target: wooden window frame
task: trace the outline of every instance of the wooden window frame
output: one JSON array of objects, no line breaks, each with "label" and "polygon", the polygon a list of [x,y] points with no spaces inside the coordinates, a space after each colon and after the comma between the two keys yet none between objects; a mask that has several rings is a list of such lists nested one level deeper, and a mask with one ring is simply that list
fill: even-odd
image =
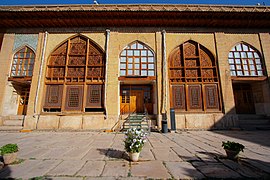
[{"label": "wooden window frame", "polygon": [[35,52],[30,48],[26,46],[25,46],[19,50],[14,54],[13,59],[10,76],[13,78],[17,78],[19,77],[23,78],[26,77],[32,77],[33,75],[34,66],[35,60]]},{"label": "wooden window frame", "polygon": [[[136,41],[127,46],[120,54],[120,76],[131,77],[155,77],[156,71],[155,73],[156,66],[155,61],[155,57],[154,53],[149,47],[144,44],[140,42]],[[125,71],[124,75],[121,73]]]},{"label": "wooden window frame", "polygon": [[[103,50],[97,45],[88,38],[83,36],[78,35],[71,38],[66,41],[58,46],[52,53],[49,58],[46,75],[46,84],[48,88],[51,85],[56,85],[63,86],[62,94],[63,96],[63,102],[61,108],[61,112],[89,112],[93,109],[103,109],[104,100],[103,95],[103,88],[105,81],[105,54]],[[98,104],[92,105],[88,103],[86,99],[81,99],[82,96],[88,98],[89,94],[88,90],[91,85],[97,85],[102,87],[100,92],[101,102]],[[67,92],[73,87],[78,87],[80,92],[80,98],[78,99],[81,107],[79,108],[72,108],[67,105],[69,98]],[[46,109],[46,103],[45,101],[44,109]],[[46,94],[46,99],[48,98]]]},{"label": "wooden window frame", "polygon": [[[171,91],[170,101],[171,107],[177,111],[192,112],[220,112],[221,110],[220,87],[219,83],[218,70],[217,63],[213,55],[204,47],[198,43],[193,41],[189,41],[179,46],[173,50],[169,57],[169,61],[168,66],[169,71],[170,93]],[[216,87],[216,95],[215,99],[218,104],[214,107],[209,107],[207,103],[207,87]],[[198,97],[199,102],[198,107],[192,106],[192,99],[197,97],[192,97],[191,90],[196,87],[199,92]],[[182,90],[183,95],[175,96],[175,88],[180,88],[178,87],[183,87],[184,91]],[[177,106],[176,103],[178,101],[182,101],[184,107]]]},{"label": "wooden window frame", "polygon": [[265,68],[262,62],[262,59],[260,54],[258,50],[250,45],[245,43],[239,43],[230,50],[228,57],[228,62],[230,67],[231,77],[248,78],[257,77],[261,78],[261,77],[265,76]]}]

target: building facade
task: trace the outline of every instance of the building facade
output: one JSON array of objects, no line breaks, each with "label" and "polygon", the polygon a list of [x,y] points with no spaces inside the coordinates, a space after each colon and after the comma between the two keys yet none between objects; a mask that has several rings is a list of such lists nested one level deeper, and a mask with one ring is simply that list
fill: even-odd
[{"label": "building facade", "polygon": [[270,7],[264,6],[231,6],[191,5],[61,5],[57,6],[0,6],[0,65],[1,69],[0,76],[0,125],[10,117],[23,116],[23,129],[113,129],[119,126],[124,118],[131,113],[149,113],[153,127],[160,128],[163,121],[167,120],[170,129],[174,111],[177,129],[225,129],[239,126],[239,116],[243,114],[251,114],[265,116],[270,116],[270,88],[269,84],[270,60]]}]

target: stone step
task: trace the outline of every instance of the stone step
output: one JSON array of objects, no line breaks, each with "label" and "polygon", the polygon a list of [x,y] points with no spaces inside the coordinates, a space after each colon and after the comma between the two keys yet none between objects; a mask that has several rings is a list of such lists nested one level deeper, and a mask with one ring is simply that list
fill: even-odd
[{"label": "stone step", "polygon": [[270,120],[266,119],[246,119],[244,120],[239,120],[239,123],[240,125],[245,124],[255,124],[253,125],[258,124],[270,124]]},{"label": "stone step", "polygon": [[23,127],[21,126],[0,126],[0,131],[19,131],[23,129]]},{"label": "stone step", "polygon": [[267,115],[263,115],[249,114],[244,114],[242,115],[238,115],[238,119],[241,120],[249,120],[264,119],[270,119],[270,117],[266,116]]},{"label": "stone step", "polygon": [[11,116],[6,116],[5,119],[8,120],[23,120],[24,119],[24,115],[9,115]]},{"label": "stone step", "polygon": [[4,126],[22,126],[23,124],[23,120],[4,120],[3,123]]}]

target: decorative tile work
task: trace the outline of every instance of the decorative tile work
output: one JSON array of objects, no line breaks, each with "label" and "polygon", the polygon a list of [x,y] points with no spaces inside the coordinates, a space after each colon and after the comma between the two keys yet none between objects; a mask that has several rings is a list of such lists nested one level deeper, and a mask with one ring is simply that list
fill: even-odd
[{"label": "decorative tile work", "polygon": [[25,46],[23,45],[28,45],[30,47],[34,50],[36,51],[38,40],[38,34],[17,34],[16,33],[15,38],[14,44],[13,51],[20,47]]}]

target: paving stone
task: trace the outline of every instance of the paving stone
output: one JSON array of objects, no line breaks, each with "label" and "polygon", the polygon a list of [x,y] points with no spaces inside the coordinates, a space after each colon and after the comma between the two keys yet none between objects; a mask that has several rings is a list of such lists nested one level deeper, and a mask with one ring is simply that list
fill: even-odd
[{"label": "paving stone", "polygon": [[157,160],[168,161],[183,161],[172,149],[168,148],[154,148],[152,151],[154,155]]},{"label": "paving stone", "polygon": [[87,147],[74,147],[70,149],[65,153],[64,152],[61,156],[61,159],[72,159],[76,160],[81,159],[86,155],[91,148]]},{"label": "paving stone", "polygon": [[100,176],[103,170],[105,165],[105,161],[88,161],[76,175],[77,176],[93,176],[95,177]]},{"label": "paving stone", "polygon": [[58,165],[58,166],[46,174],[49,175],[56,176],[63,175],[72,176],[81,169],[86,162],[81,160],[66,160],[62,162]]},{"label": "paving stone", "polygon": [[165,162],[166,166],[170,172],[170,173],[174,178],[179,179],[200,179],[205,178],[203,174],[202,174],[192,166],[193,165],[187,162]]},{"label": "paving stone", "polygon": [[195,168],[197,169],[202,173],[208,178],[220,178],[224,179],[235,178],[243,178],[239,174],[223,165],[224,164],[216,163],[211,163],[213,164],[208,164],[203,166],[199,166]]},{"label": "paving stone", "polygon": [[129,163],[126,161],[107,161],[105,167],[101,176],[118,177],[126,177],[128,175],[129,167]]},{"label": "paving stone", "polygon": [[121,149],[117,149],[109,148],[110,149],[105,149],[104,152],[105,156],[106,154],[105,160],[120,160],[120,161],[124,160],[128,160],[127,157],[126,153],[125,151]]},{"label": "paving stone", "polygon": [[85,156],[84,155],[83,160],[104,160],[106,154],[108,150],[108,148],[94,148],[94,147],[90,149],[89,150]]},{"label": "paving stone", "polygon": [[178,154],[179,157],[180,155],[181,159],[182,159],[186,161],[190,161],[199,160],[198,157],[197,157],[182,147],[175,147],[171,148]]},{"label": "paving stone", "polygon": [[140,161],[146,161],[155,160],[154,156],[151,150],[150,149],[146,149],[144,148],[141,152],[139,158]]},{"label": "paving stone", "polygon": [[83,180],[118,180],[118,178],[114,177],[88,177]]},{"label": "paving stone", "polygon": [[48,176],[47,179],[50,180],[84,180],[84,178],[82,177],[52,177]]},{"label": "paving stone", "polygon": [[171,178],[171,177],[167,170],[163,164],[162,161],[145,161],[147,162],[143,162],[131,163],[131,176],[137,177],[137,176],[141,177],[154,178],[162,179]]},{"label": "paving stone", "polygon": [[246,166],[243,164],[238,163],[234,161],[226,159],[220,159],[221,162],[232,169],[240,174],[245,177],[257,179],[263,176],[260,172],[258,172],[253,168],[249,168],[251,167]]}]

